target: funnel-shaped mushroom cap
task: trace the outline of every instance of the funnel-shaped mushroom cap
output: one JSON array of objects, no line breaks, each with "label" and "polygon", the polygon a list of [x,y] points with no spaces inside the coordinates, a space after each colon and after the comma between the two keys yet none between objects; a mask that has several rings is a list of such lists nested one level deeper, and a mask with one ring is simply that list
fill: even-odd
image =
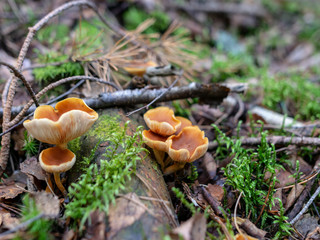
[{"label": "funnel-shaped mushroom cap", "polygon": [[139,76],[141,77],[145,74],[148,67],[157,66],[157,64],[156,63],[152,61],[144,62],[140,62],[136,61],[138,62],[133,62],[129,65],[128,66],[123,68],[124,70],[133,75]]},{"label": "funnel-shaped mushroom cap", "polygon": [[47,172],[54,173],[58,173],[67,171],[72,168],[75,162],[76,158],[75,154],[69,150],[67,149],[63,149],[59,147],[53,147],[46,149],[41,152],[39,157],[39,161],[42,168]]},{"label": "funnel-shaped mushroom cap", "polygon": [[166,144],[167,137],[166,137],[156,134],[150,130],[144,130],[142,134],[143,140],[150,148],[161,151],[167,151],[167,142]]},{"label": "funnel-shaped mushroom cap", "polygon": [[61,145],[65,144],[70,141],[84,134],[93,124],[98,118],[98,114],[94,110],[87,106],[82,99],[74,98],[68,98],[62,101],[61,101],[56,104],[55,109],[49,105],[43,105],[37,108],[34,114],[34,119],[30,121],[31,120],[26,120],[23,124],[24,126],[32,136],[40,141],[47,143]]},{"label": "funnel-shaped mushroom cap", "polygon": [[168,136],[174,134],[180,126],[181,122],[174,117],[174,111],[167,107],[157,107],[159,108],[152,109],[148,111],[144,114],[144,119],[147,125],[150,129],[152,131],[163,136]]},{"label": "funnel-shaped mushroom cap", "polygon": [[185,127],[192,126],[192,122],[186,118],[179,116],[178,116],[175,118],[181,122],[181,125],[175,133],[175,135],[178,135]]},{"label": "funnel-shaped mushroom cap", "polygon": [[208,148],[208,138],[204,137],[204,132],[200,130],[197,126],[192,126],[190,127],[186,127],[181,131],[179,135],[174,135],[169,137],[167,141],[168,147],[168,153],[172,160],[178,162],[192,162],[204,155]]}]

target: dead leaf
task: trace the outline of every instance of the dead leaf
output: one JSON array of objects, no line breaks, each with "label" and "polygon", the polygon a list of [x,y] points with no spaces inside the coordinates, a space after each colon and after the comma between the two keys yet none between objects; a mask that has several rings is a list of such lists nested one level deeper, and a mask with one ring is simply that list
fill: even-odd
[{"label": "dead leaf", "polygon": [[[142,204],[143,205],[144,204],[140,201],[138,196],[134,193],[129,193],[123,196],[127,197],[125,198],[118,198],[114,207],[110,208],[109,215],[109,220],[110,230],[108,233],[108,239],[112,239],[120,230],[129,226],[133,224],[140,219],[142,215],[146,212],[146,209],[136,203],[135,202],[138,202]],[[129,200],[126,198],[132,199],[136,201],[134,202]]]},{"label": "dead leaf", "polygon": [[208,191],[211,195],[212,196],[218,201],[221,202],[224,196],[224,191],[223,187],[215,184],[216,185],[208,184],[207,189]]},{"label": "dead leaf", "polygon": [[14,217],[13,218],[9,212],[8,212],[6,213],[0,214],[2,215],[3,223],[3,227],[7,229],[12,229],[16,227],[16,226],[20,224],[20,222],[18,218]]},{"label": "dead leaf", "polygon": [[7,185],[5,184],[1,184],[0,187],[0,198],[9,199],[10,199],[14,198],[25,191],[24,189],[26,186],[26,184],[20,183],[11,182],[11,183]]},{"label": "dead leaf", "polygon": [[98,210],[96,210],[90,214],[90,220],[87,222],[90,222],[87,227],[86,233],[83,239],[81,240],[102,240],[106,239],[106,235],[105,231],[106,227],[105,220],[105,213]]},{"label": "dead leaf", "polygon": [[53,218],[58,217],[60,209],[60,203],[58,197],[50,193],[48,193],[44,191],[40,192],[38,192],[33,195],[37,208],[44,214],[48,217],[49,217]]},{"label": "dead leaf", "polygon": [[[285,209],[287,210],[292,206],[295,201],[300,195],[305,188],[305,186],[298,184],[295,186],[294,185],[287,197],[287,200],[285,205]],[[296,187],[297,185],[297,189]]]},{"label": "dead leaf", "polygon": [[38,161],[36,157],[32,157],[25,160],[25,161],[20,164],[21,173],[22,172],[28,174],[29,174],[35,177],[39,180],[45,180],[46,177],[44,172],[41,167],[39,162]]},{"label": "dead leaf", "polygon": [[256,237],[259,239],[261,239],[268,233],[265,231],[260,229],[253,223],[248,219],[243,219],[239,217],[237,217],[237,221],[239,225],[245,232],[251,236]]},{"label": "dead leaf", "polygon": [[187,221],[183,223],[178,227],[172,230],[173,231],[169,234],[171,235],[172,239],[182,239],[179,237],[181,237],[185,240],[200,240],[205,239],[206,227],[206,219],[203,214],[199,213],[197,213],[191,218]]},{"label": "dead leaf", "polygon": [[207,172],[210,179],[212,179],[216,176],[217,168],[218,167],[216,162],[213,157],[212,154],[207,152],[204,156],[203,160],[203,164],[205,169]]},{"label": "dead leaf", "polygon": [[[318,217],[314,217],[309,214],[305,214],[304,216],[297,221],[294,225],[295,228],[304,236],[310,232],[314,231],[319,225],[318,223],[319,219]],[[319,239],[318,237],[317,239]],[[318,235],[319,237],[319,234]]]},{"label": "dead leaf", "polygon": [[[279,181],[278,180],[275,184],[275,187],[278,188],[284,187],[292,183],[293,182],[293,178],[289,176],[293,175],[289,172],[283,169],[278,170],[277,168],[276,170],[276,176]],[[270,178],[271,175],[268,171],[265,176],[265,180],[266,179]]]}]

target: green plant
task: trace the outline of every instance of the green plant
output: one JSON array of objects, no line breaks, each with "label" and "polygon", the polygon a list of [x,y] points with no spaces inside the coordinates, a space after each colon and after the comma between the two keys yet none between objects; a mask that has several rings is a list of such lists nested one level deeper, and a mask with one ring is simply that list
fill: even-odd
[{"label": "green plant", "polygon": [[[83,68],[80,63],[72,62],[73,61],[68,62],[64,62],[68,60],[69,56],[62,54],[61,54],[54,52],[49,52],[45,54],[41,54],[39,51],[35,50],[35,51],[37,55],[37,62],[41,63],[42,64],[48,64],[47,66],[40,68],[35,68],[33,71],[36,80],[39,84],[43,86],[57,79],[77,75],[83,75],[84,71]],[[62,64],[55,66],[49,64],[51,63],[56,63],[58,62],[62,63]]]},{"label": "green plant", "polygon": [[[45,240],[54,239],[52,235],[51,236],[50,231],[52,227],[53,221],[45,218],[40,218],[34,221],[33,221],[27,226],[26,230],[27,231],[23,233],[23,235],[18,233],[18,235],[14,238],[17,240],[24,239]],[[22,215],[22,222],[24,222],[30,219],[37,217],[41,213],[38,209],[36,205],[35,200],[32,198],[27,194],[28,195],[25,195],[22,201],[23,202]]]},{"label": "green plant", "polygon": [[[130,181],[132,173],[135,171],[137,161],[140,160],[139,152],[147,150],[142,147],[142,127],[138,127],[133,136],[126,135],[126,130],[129,123],[128,121],[123,128],[117,127],[121,130],[112,132],[106,137],[110,145],[106,148],[106,152],[102,155],[103,159],[100,159],[100,164],[94,163],[87,167],[77,183],[73,183],[69,188],[69,195],[72,200],[66,207],[65,215],[75,220],[80,220],[80,227],[81,229],[92,211],[98,209],[107,213],[111,203],[115,203],[115,195],[125,188],[127,181]],[[89,158],[84,158],[84,161],[87,165],[91,162],[95,153],[95,149],[93,149]]]},{"label": "green plant", "polygon": [[137,28],[140,24],[149,18],[154,18],[155,22],[152,26],[145,30],[145,33],[155,33],[164,32],[168,27],[170,23],[170,19],[168,15],[161,11],[156,10],[149,13],[146,12],[135,7],[130,7],[124,14],[124,26],[129,30],[133,30]]},{"label": "green plant", "polygon": [[274,238],[275,239],[282,239],[286,236],[289,236],[291,233],[292,229],[290,223],[287,222],[288,218],[289,217],[284,216],[285,209],[281,201],[279,201],[280,206],[279,215],[275,215],[274,218],[273,224],[275,224],[278,226],[278,230],[275,235]]},{"label": "green plant", "polygon": [[26,151],[26,156],[29,157],[34,156],[38,151],[38,145],[37,141],[31,136],[27,134],[29,133],[26,131],[24,133],[24,144],[22,150],[25,151]]},{"label": "green plant", "polygon": [[301,175],[304,175],[302,174],[304,173],[300,172],[300,164],[299,160],[296,160],[296,162],[295,173],[290,176],[291,177],[293,177],[294,178],[296,183],[298,183],[300,181]]},{"label": "green plant", "polygon": [[193,216],[197,211],[198,211],[193,204],[188,201],[185,197],[184,193],[182,192],[177,188],[174,187],[170,189],[174,192],[174,193],[176,197],[180,200],[183,205],[189,209]]},{"label": "green plant", "polygon": [[215,126],[214,126],[219,136],[217,137],[219,146],[216,151],[216,159],[221,159],[227,157],[232,158],[232,162],[223,169],[226,177],[226,183],[243,194],[242,198],[245,204],[245,209],[247,216],[251,211],[251,218],[254,222],[260,220],[261,226],[263,226],[267,218],[273,218],[268,213],[265,208],[266,207],[270,209],[274,204],[274,196],[276,179],[274,171],[282,166],[276,162],[276,155],[274,145],[269,145],[266,140],[266,133],[261,131],[261,145],[256,149],[248,149],[241,147],[241,141],[238,139],[232,139],[228,137]]},{"label": "green plant", "polygon": [[297,74],[292,74],[289,76],[284,77],[279,75],[275,77],[264,76],[261,80],[261,84],[264,92],[264,97],[262,103],[267,107],[276,111],[281,112],[288,113],[286,112],[291,106],[291,114],[296,115],[297,113],[300,117],[298,118],[304,119],[313,120],[320,117],[320,106],[318,103],[320,100],[320,85],[314,84],[308,81],[299,75]]},{"label": "green plant", "polygon": [[190,166],[191,170],[191,174],[186,178],[191,182],[193,183],[194,181],[198,179],[198,171],[196,166],[191,163],[191,168]]}]

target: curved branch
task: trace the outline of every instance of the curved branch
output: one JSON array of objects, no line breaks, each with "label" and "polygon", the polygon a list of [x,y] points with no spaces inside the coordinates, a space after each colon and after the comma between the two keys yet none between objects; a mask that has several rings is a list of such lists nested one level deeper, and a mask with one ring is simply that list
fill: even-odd
[{"label": "curved branch", "polygon": [[27,81],[23,75],[13,66],[7,63],[3,62],[0,61],[0,65],[3,65],[7,67],[12,70],[12,71],[17,78],[21,79],[28,91],[33,100],[33,101],[38,108],[39,104],[37,100],[34,92],[31,86]]}]

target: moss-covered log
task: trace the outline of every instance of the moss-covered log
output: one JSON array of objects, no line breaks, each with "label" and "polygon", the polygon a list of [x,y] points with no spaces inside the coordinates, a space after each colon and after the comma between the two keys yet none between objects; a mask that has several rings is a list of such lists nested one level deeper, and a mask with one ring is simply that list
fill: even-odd
[{"label": "moss-covered log", "polygon": [[[140,159],[137,163],[136,171],[131,176],[130,181],[126,180],[125,187],[117,196],[115,204],[111,204],[104,222],[104,228],[99,227],[100,235],[109,239],[119,239],[123,240],[128,239],[161,239],[168,230],[168,227],[175,227],[177,223],[168,192],[160,170],[156,162],[153,158],[153,154],[147,154],[142,151],[139,153]],[[113,131],[118,124],[123,127],[128,120],[122,109],[107,109],[99,111],[99,118],[88,133],[70,143],[70,148],[76,153],[77,159],[77,163],[70,171],[68,175],[69,184],[76,183],[86,167],[83,162],[84,157],[88,157],[97,144],[99,144],[95,153],[92,164],[95,162],[99,165],[99,160],[106,158],[103,155],[109,145],[108,138],[108,134]],[[126,133],[132,136],[136,131],[138,126],[144,124],[140,115],[136,114],[131,116]],[[90,231],[90,226],[88,226],[86,231]]]}]

